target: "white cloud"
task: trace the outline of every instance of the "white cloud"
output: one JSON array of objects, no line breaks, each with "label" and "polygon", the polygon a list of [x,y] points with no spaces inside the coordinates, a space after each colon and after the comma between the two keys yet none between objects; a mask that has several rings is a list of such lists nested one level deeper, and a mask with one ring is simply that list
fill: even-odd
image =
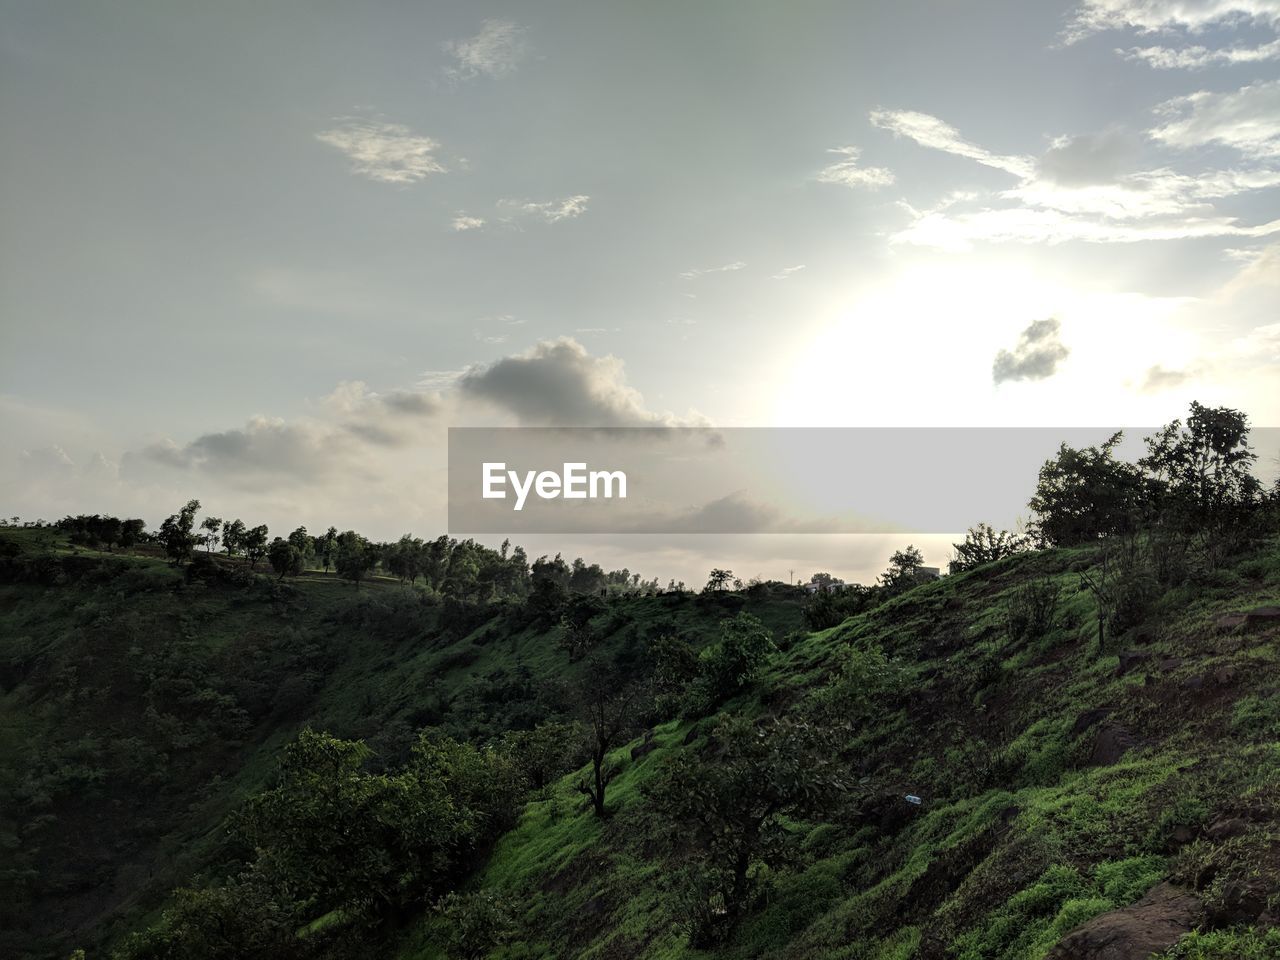
[{"label": "white cloud", "polygon": [[1271,364],[1280,363],[1280,322],[1254,328],[1249,334],[1233,341],[1232,347],[1237,354],[1256,362]]},{"label": "white cloud", "polygon": [[801,264],[796,265],[784,268],[777,273],[771,276],[771,279],[780,280],[788,279],[794,274],[805,269],[807,265]]},{"label": "white cloud", "polygon": [[350,158],[353,172],[379,182],[398,184],[412,184],[432,174],[445,172],[446,168],[434,155],[440,144],[431,138],[414,134],[407,126],[379,121],[348,118],[333,128],[316,135],[316,139],[340,150]]},{"label": "white cloud", "polygon": [[912,211],[913,221],[905,228],[892,235],[891,242],[965,251],[976,242],[1006,242],[1055,244],[1071,241],[1099,243],[1124,243],[1209,237],[1262,237],[1280,233],[1280,220],[1254,226],[1241,226],[1234,217],[1183,217],[1172,221],[1151,223],[1116,222],[1097,218],[1086,218],[1050,209],[1024,207],[998,209],[987,208],[969,212],[951,213],[946,209]]},{"label": "white cloud", "polygon": [[996,154],[964,139],[954,127],[931,115],[915,111],[893,110],[873,110],[869,116],[873,125],[914,141],[923,146],[967,158],[982,164],[1020,176],[1030,176],[1034,169],[1034,162],[1030,157]]},{"label": "white cloud", "polygon": [[1135,47],[1123,52],[1128,59],[1145,62],[1155,69],[1199,69],[1218,64],[1227,65],[1264,62],[1280,58],[1280,38],[1268,43],[1250,47],[1235,47],[1212,49],[1199,45],[1179,49],[1162,46]]},{"label": "white cloud", "polygon": [[1086,0],[1076,10],[1064,33],[1065,42],[1074,43],[1092,34],[1110,30],[1131,29],[1145,33],[1178,29],[1195,32],[1211,26],[1231,26],[1239,24],[1254,24],[1267,25],[1280,23],[1280,0]]},{"label": "white cloud", "polygon": [[[1137,156],[1137,139],[1117,129],[1096,135],[1056,138],[1039,162],[1027,157],[998,155],[963,138],[955,128],[929,115],[905,111],[875,111],[871,121],[924,145],[966,157],[1017,176],[1014,187],[983,196],[955,193],[928,210],[901,204],[913,221],[892,237],[892,242],[965,250],[975,242],[1059,243],[1069,241],[1118,243],[1202,237],[1265,237],[1280,231],[1280,220],[1253,226],[1217,212],[1210,201],[1280,186],[1280,166],[1266,165],[1184,174],[1166,167],[1125,173]],[[1230,138],[1253,149],[1256,164],[1274,122],[1262,116],[1251,126],[1241,118],[1262,112],[1262,104],[1251,94],[1246,105],[1197,102],[1205,113],[1188,120],[1185,131],[1162,128],[1150,135],[1159,142],[1170,137],[1190,145],[1197,137]],[[1176,114],[1180,100],[1164,112]]]},{"label": "white cloud", "polygon": [[854,187],[877,188],[893,184],[895,180],[894,174],[886,168],[878,167],[861,167],[857,162],[861,152],[859,148],[852,146],[829,149],[827,152],[844,158],[825,167],[814,178],[819,182]]},{"label": "white cloud", "polygon": [[485,19],[478,34],[467,39],[448,41],[443,46],[456,62],[446,68],[446,73],[453,78],[468,79],[483,76],[495,78],[507,75],[515,71],[526,52],[526,28],[512,20],[502,19]]},{"label": "white cloud", "polygon": [[454,231],[459,232],[478,229],[484,226],[486,222],[485,219],[468,215],[464,213],[459,213],[451,220],[451,226]]},{"label": "white cloud", "polygon": [[708,274],[739,271],[745,268],[747,264],[741,261],[735,261],[715,267],[707,268],[699,268],[691,269],[680,274],[681,279],[691,280]]},{"label": "white cloud", "polygon": [[1157,108],[1157,113],[1168,119],[1165,124],[1151,131],[1151,138],[1169,146],[1183,148],[1218,144],[1236,149],[1246,156],[1257,159],[1280,158],[1280,80],[1256,82],[1232,92],[1220,93],[1201,91],[1165,102]]},{"label": "white cloud", "polygon": [[500,201],[499,206],[514,210],[518,215],[538,218],[550,223],[576,218],[586,212],[590,197],[586,195],[576,195],[557,200],[547,201],[514,200],[508,199]]}]

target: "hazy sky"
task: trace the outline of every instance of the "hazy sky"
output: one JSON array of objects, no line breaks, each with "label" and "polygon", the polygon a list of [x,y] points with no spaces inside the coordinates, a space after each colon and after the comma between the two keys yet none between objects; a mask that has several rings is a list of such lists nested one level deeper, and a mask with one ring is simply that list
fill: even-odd
[{"label": "hazy sky", "polygon": [[[355,527],[378,538],[443,529],[443,433],[448,424],[989,425],[1155,424],[1182,414],[1191,398],[1245,408],[1259,425],[1280,422],[1280,0],[1096,0],[1074,3],[418,3],[0,3],[0,441],[0,512],[37,518],[91,510],[141,515],[154,525],[191,495],[217,514],[272,524]],[[616,541],[581,547],[656,575],[691,577],[726,546]],[[737,540],[744,568],[822,559],[861,569],[829,543]]]}]

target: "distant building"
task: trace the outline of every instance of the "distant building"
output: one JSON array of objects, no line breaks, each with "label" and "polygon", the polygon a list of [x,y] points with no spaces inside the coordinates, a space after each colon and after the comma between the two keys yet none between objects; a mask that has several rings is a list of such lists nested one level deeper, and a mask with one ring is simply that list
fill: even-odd
[{"label": "distant building", "polygon": [[915,572],[915,579],[917,583],[925,583],[940,579],[941,575],[940,568],[935,567],[920,566]]},{"label": "distant building", "polygon": [[812,594],[827,591],[839,591],[844,589],[847,585],[844,580],[834,579],[826,581],[816,580],[803,584],[802,587],[807,593]]}]

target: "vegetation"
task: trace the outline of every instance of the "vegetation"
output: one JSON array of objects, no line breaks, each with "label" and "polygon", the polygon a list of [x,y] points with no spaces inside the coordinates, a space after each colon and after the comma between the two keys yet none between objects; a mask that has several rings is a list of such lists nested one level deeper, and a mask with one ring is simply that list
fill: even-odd
[{"label": "vegetation", "polygon": [[268,538],[266,528],[204,518],[193,500],[156,531],[93,515],[0,531],[0,952],[17,957],[218,958],[754,958],[1040,960],[1062,943],[1084,958],[1090,929],[1114,938],[1165,888],[1189,901],[1161,960],[1275,957],[1280,880],[1280,498],[1251,479],[1246,424],[1236,412],[1193,407],[1189,419],[1158,432],[1139,465],[1115,459],[1116,441],[1083,451],[1063,447],[1039,474],[1030,541],[979,525],[959,545],[950,577],[922,580],[918,550],[899,550],[876,585],[844,587],[829,576],[812,596],[783,583],[740,585],[720,569],[697,594],[588,564],[443,538],[374,543],[353,531]]}]

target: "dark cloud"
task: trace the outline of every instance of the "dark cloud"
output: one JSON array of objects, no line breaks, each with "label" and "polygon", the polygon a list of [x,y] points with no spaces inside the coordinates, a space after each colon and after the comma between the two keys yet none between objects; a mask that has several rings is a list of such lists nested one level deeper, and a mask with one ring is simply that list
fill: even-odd
[{"label": "dark cloud", "polygon": [[488,366],[469,370],[457,383],[463,397],[485,401],[512,413],[522,425],[611,427],[663,425],[669,420],[646,410],[640,393],[627,385],[622,361],[612,356],[593,357],[581,344],[569,337],[540,343],[525,353],[504,358]]},{"label": "dark cloud", "polygon": [[1131,173],[1139,152],[1140,142],[1133,134],[1119,130],[1110,130],[1100,133],[1058,138],[1038,162],[1038,171],[1041,177],[1064,186],[1076,187],[1112,183],[1125,174]]},{"label": "dark cloud", "polygon": [[404,414],[426,416],[433,415],[439,411],[441,406],[438,395],[429,393],[406,391],[396,391],[379,398],[384,405],[391,411]]},{"label": "dark cloud", "polygon": [[243,428],[203,434],[182,447],[168,440],[149,445],[140,452],[141,459],[169,467],[206,469],[213,473],[315,477],[325,473],[335,457],[347,452],[352,442],[347,431],[324,425],[290,424],[283,421],[256,417]]},{"label": "dark cloud", "polygon": [[1068,356],[1069,350],[1059,339],[1060,323],[1056,318],[1032,322],[1020,335],[1018,343],[1012,351],[1000,350],[995,357],[992,370],[993,382],[997,385],[1006,381],[1037,380],[1046,379],[1054,374],[1059,363]]}]

